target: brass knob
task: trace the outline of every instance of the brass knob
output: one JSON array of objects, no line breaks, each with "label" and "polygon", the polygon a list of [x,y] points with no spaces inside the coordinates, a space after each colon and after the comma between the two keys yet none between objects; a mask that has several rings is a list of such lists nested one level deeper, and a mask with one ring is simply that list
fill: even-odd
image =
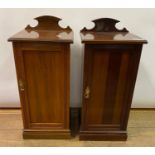
[{"label": "brass knob", "polygon": [[87,86],[85,90],[84,96],[86,100],[87,99],[90,97],[90,90],[88,86]]},{"label": "brass knob", "polygon": [[20,91],[24,91],[24,84],[22,80],[19,80],[18,82]]}]

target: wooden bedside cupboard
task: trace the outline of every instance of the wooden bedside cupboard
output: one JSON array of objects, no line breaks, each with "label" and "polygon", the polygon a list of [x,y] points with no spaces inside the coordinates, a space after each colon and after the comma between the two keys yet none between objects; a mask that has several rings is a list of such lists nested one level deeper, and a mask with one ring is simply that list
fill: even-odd
[{"label": "wooden bedside cupboard", "polygon": [[92,21],[95,23],[95,27],[89,30],[85,28],[81,31],[81,39],[84,46],[84,69],[83,92],[82,117],[82,121],[80,133],[80,140],[127,140],[127,126],[130,108],[137,74],[138,67],[140,59],[142,49],[142,45],[148,42],[139,37],[132,34],[128,32],[127,28],[120,30],[115,27],[115,24],[119,22],[118,20],[106,18],[103,18]]},{"label": "wooden bedside cupboard", "polygon": [[65,28],[61,28],[58,23],[61,19],[51,16],[41,16],[34,19],[38,21],[38,26],[32,27],[29,25],[22,31],[16,34],[9,39],[13,44],[13,48],[16,67],[18,83],[24,125],[23,136],[25,138],[70,138],[69,118],[70,96],[70,45],[73,41],[73,32],[69,27]]}]

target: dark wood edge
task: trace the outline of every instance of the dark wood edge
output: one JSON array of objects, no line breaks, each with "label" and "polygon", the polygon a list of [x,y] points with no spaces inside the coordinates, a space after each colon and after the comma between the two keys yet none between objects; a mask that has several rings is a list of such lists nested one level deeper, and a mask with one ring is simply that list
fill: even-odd
[{"label": "dark wood edge", "polygon": [[90,29],[88,29],[85,27],[79,32],[127,32],[125,33],[130,32],[125,28],[121,29],[121,30],[116,28],[115,25],[121,21],[115,20],[117,19],[107,18],[101,18],[91,21],[94,22],[95,25],[94,28]]},{"label": "dark wood edge", "polygon": [[131,40],[122,40],[124,41],[118,40],[113,42],[113,41],[106,40],[104,41],[97,41],[91,40],[93,41],[89,40],[82,40],[82,43],[89,44],[100,44],[104,45],[105,43],[105,45],[110,44],[108,45],[117,44],[121,45],[119,44],[124,45],[122,44],[131,45],[136,44],[136,45],[140,44],[139,45],[143,44],[147,44],[148,43],[147,40],[133,40],[135,41]]},{"label": "dark wood edge", "polygon": [[9,110],[17,110],[15,109],[19,110],[22,108],[20,107],[0,107],[0,110],[6,110],[4,109]]},{"label": "dark wood edge", "polygon": [[140,111],[145,110],[147,111],[148,109],[148,111],[153,110],[155,110],[155,108],[131,108],[132,111],[138,111],[136,110]]},{"label": "dark wood edge", "polygon": [[30,42],[38,42],[39,43],[44,42],[48,43],[46,42],[59,43],[61,42],[61,44],[68,44],[73,43],[73,39],[71,40],[60,40],[62,41],[54,40],[50,40],[52,41],[45,39],[36,40],[29,38],[31,39],[27,38],[22,38],[24,39],[20,38],[14,38],[12,37],[8,39],[8,42],[12,42],[10,41],[15,42],[27,42],[25,43]]}]

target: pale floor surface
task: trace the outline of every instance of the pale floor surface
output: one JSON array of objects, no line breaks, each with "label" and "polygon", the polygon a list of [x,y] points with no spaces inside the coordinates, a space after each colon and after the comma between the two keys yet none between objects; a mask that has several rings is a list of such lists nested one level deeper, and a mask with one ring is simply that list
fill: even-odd
[{"label": "pale floor surface", "polygon": [[155,146],[155,111],[151,110],[133,110],[131,111],[130,116],[128,127],[128,140],[124,142],[118,141],[79,141],[78,136],[69,140],[24,140],[22,137],[22,121],[21,114],[20,110],[0,110],[0,146],[100,146],[98,147],[105,146]]}]

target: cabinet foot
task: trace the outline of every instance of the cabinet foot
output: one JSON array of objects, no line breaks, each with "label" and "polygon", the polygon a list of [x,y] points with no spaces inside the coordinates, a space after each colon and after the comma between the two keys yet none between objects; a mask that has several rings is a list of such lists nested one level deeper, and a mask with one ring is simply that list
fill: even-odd
[{"label": "cabinet foot", "polygon": [[71,137],[71,135],[70,130],[55,131],[47,130],[49,131],[42,130],[44,131],[40,130],[24,130],[23,133],[23,138],[26,139],[70,139]]},{"label": "cabinet foot", "polygon": [[99,134],[96,130],[96,132],[91,131],[93,132],[87,131],[89,132],[85,131],[80,131],[80,134],[79,139],[82,140],[98,141],[126,141],[127,139],[127,132],[125,131],[109,131],[99,132]]}]

